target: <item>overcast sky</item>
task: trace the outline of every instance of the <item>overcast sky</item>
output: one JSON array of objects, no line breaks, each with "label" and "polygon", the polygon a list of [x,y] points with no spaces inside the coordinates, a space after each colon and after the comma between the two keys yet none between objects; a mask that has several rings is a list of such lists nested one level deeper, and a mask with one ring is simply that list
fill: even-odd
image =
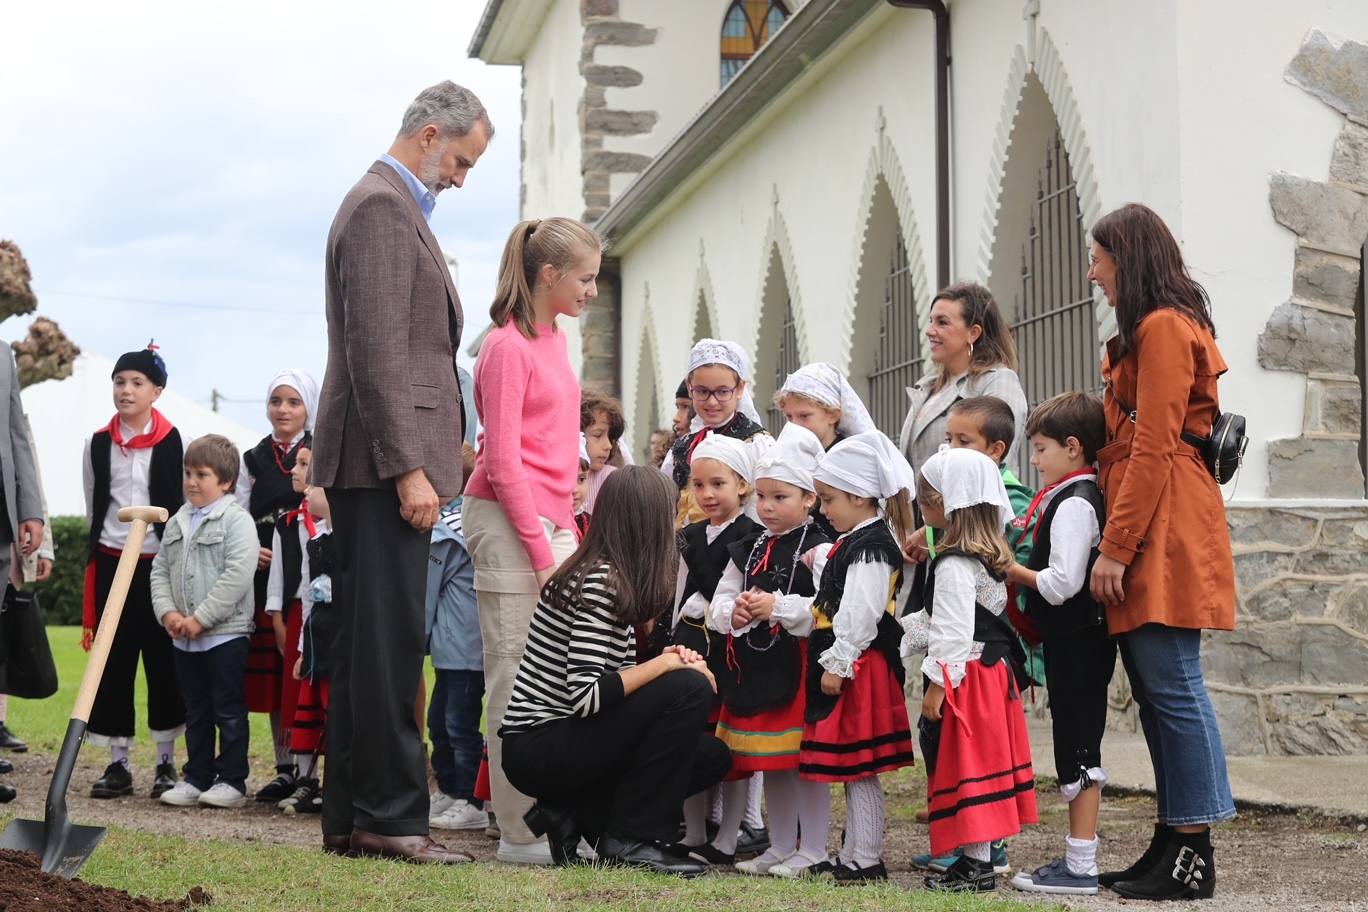
[{"label": "overcast sky", "polygon": [[[31,264],[41,314],[56,320],[79,346],[112,358],[155,337],[168,363],[169,387],[207,404],[212,390],[251,402],[223,404],[222,411],[265,434],[264,386],[278,368],[302,365],[321,379],[327,353],[323,309],[323,250],[328,228],[341,198],[392,140],[404,109],[421,88],[448,78],[474,89],[490,111],[498,134],[462,189],[441,193],[431,224],[444,249],[458,257],[468,342],[485,325],[501,244],[518,216],[519,74],[515,67],[489,67],[465,56],[483,1],[301,4],[253,1],[228,4],[10,3],[4,15],[7,38],[0,60],[0,237],[16,240]],[[0,329],[6,342],[25,333],[32,316],[10,319]]]}]

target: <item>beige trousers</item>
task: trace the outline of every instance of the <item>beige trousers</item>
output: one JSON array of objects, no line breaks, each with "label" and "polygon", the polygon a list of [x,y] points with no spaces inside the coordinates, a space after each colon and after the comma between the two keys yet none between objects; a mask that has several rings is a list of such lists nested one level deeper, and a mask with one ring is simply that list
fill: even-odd
[{"label": "beige trousers", "polygon": [[[513,844],[527,844],[537,841],[522,819],[534,802],[511,787],[503,771],[501,739],[497,735],[511,695],[538,598],[537,579],[522,543],[499,502],[466,495],[462,507],[462,526],[474,567],[474,577],[483,646],[488,751],[491,794],[503,840]],[[541,521],[557,566],[572,554],[578,544],[572,530],[558,528],[544,517]]]}]

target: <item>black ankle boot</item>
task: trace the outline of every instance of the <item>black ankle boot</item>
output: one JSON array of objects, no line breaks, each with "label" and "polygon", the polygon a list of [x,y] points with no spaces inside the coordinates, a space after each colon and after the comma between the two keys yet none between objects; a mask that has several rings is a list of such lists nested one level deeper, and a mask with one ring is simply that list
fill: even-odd
[{"label": "black ankle boot", "polygon": [[1166,824],[1156,823],[1151,842],[1140,858],[1126,869],[1101,873],[1098,878],[1099,885],[1109,888],[1119,882],[1132,880],[1145,874],[1157,863],[1169,840],[1171,830]]},{"label": "black ankle boot", "polygon": [[1110,888],[1119,895],[1130,899],[1158,900],[1211,898],[1215,893],[1216,873],[1209,829],[1196,833],[1174,832],[1155,866],[1148,872],[1130,880],[1119,881]]},{"label": "black ankle boot", "polygon": [[581,835],[581,829],[572,808],[537,803],[524,814],[524,821],[534,835],[546,837],[555,866],[566,866],[578,863],[578,846]]}]

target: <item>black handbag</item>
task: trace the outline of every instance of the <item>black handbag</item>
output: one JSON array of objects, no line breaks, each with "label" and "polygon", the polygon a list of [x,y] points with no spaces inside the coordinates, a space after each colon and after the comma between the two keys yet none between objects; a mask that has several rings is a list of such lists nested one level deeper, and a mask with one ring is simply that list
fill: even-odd
[{"label": "black handbag", "polygon": [[[1238,472],[1248,444],[1246,433],[1246,417],[1236,414],[1218,412],[1209,435],[1204,438],[1187,431],[1181,432],[1181,439],[1194,447],[1198,452],[1209,472],[1220,486],[1230,482]],[[1116,394],[1112,387],[1113,397],[1132,423],[1136,422],[1137,412]]]},{"label": "black handbag", "polygon": [[8,586],[0,611],[0,652],[4,656],[3,676],[3,692],[23,699],[43,699],[54,695],[58,688],[58,677],[36,593],[15,590],[13,586]]}]

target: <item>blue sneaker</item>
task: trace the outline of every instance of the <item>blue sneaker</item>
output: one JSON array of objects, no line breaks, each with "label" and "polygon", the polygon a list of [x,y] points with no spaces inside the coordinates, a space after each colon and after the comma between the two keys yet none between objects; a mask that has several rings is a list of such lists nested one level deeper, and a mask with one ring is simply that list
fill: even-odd
[{"label": "blue sneaker", "polygon": [[[943,873],[958,860],[962,853],[959,849],[944,856],[934,857],[929,853],[920,854],[912,857],[911,864],[914,869]],[[1002,875],[1010,873],[1012,869],[1008,860],[1007,849],[1007,844],[1004,839],[991,843],[991,860],[995,874]]]},{"label": "blue sneaker", "polygon": [[1073,874],[1069,869],[1064,858],[1059,858],[1029,874],[1023,872],[1012,878],[1009,884],[1014,888],[1027,892],[1050,894],[1094,895],[1098,893],[1098,878],[1096,874],[1086,876]]},{"label": "blue sneaker", "polygon": [[1007,847],[1006,840],[999,840],[991,843],[991,854],[990,859],[993,865],[995,874],[1004,875],[1011,872],[1012,868],[1008,860]]}]

